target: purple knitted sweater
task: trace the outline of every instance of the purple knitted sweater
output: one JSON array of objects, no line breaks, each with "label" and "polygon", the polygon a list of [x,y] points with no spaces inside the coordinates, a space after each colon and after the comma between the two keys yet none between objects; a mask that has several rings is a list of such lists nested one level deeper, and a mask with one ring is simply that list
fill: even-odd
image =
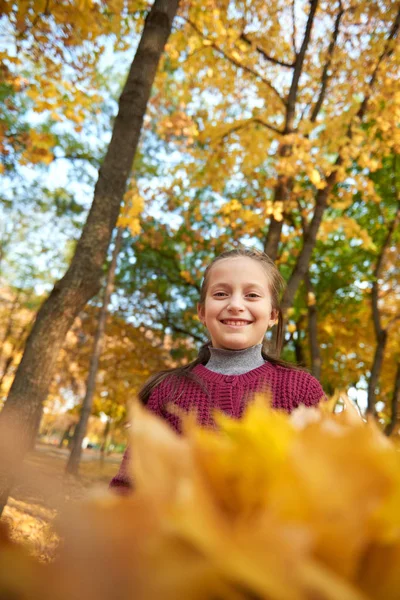
[{"label": "purple knitted sweater", "polygon": [[[307,372],[275,365],[266,361],[262,366],[240,375],[226,375],[212,371],[201,365],[197,365],[192,372],[199,381],[183,379],[178,380],[172,375],[163,380],[153,391],[148,401],[147,408],[164,419],[179,433],[181,433],[180,419],[169,411],[169,405],[175,405],[187,412],[194,411],[197,415],[198,424],[208,427],[214,427],[212,413],[216,410],[222,411],[236,418],[240,419],[249,400],[255,392],[268,391],[272,393],[274,407],[289,413],[301,404],[308,406],[316,405],[325,395],[319,382]],[[125,453],[118,474],[111,480],[110,487],[126,490],[133,487],[128,473],[129,449]]]}]

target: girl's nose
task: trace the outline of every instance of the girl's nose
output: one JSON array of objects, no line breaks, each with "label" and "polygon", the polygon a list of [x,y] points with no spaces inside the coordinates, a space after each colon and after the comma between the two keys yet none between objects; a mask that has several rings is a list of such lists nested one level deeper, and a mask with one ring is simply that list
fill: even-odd
[{"label": "girl's nose", "polygon": [[236,296],[232,296],[230,299],[228,306],[228,310],[232,312],[240,312],[244,310],[243,303],[241,297]]}]

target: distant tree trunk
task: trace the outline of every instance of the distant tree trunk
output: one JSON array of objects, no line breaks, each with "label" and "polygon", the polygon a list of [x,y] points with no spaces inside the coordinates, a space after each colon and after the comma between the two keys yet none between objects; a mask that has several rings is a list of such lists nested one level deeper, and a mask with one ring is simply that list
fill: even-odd
[{"label": "distant tree trunk", "polygon": [[400,220],[400,202],[395,217],[389,224],[386,236],[377,259],[376,265],[374,270],[371,297],[372,313],[376,342],[376,346],[368,386],[367,414],[375,415],[376,391],[379,381],[383,361],[384,353],[388,337],[388,330],[382,326],[381,314],[379,307],[379,280],[382,271],[385,253],[391,242],[393,234]]},{"label": "distant tree trunk", "polygon": [[7,323],[6,327],[5,327],[3,335],[0,341],[0,361],[2,360],[6,341],[11,334],[14,328],[14,321],[15,323],[14,314],[15,311],[20,305],[19,301],[21,293],[19,289],[13,300],[11,306]]},{"label": "distant tree trunk", "polygon": [[391,405],[391,417],[390,421],[386,427],[384,433],[389,437],[393,432],[395,426],[399,424],[400,418],[399,410],[400,408],[400,363],[398,363],[396,372],[394,388]]},{"label": "distant tree trunk", "polygon": [[4,362],[0,378],[0,390],[2,389],[4,380],[9,374],[13,365],[15,357],[22,349],[24,345],[27,335],[33,321],[31,321],[19,331],[18,335],[10,350],[10,354]]},{"label": "distant tree trunk", "polygon": [[[172,23],[178,7],[179,0],[155,0],[153,5],[145,20],[142,36],[126,82],[119,101],[119,111],[114,123],[112,136],[95,188],[93,203],[69,268],[63,278],[56,283],[50,295],[38,312],[34,326],[27,341],[25,350],[6,403],[0,415],[0,439],[3,445],[10,427],[15,430],[15,447],[6,451],[14,456],[13,465],[21,461],[35,434],[36,416],[48,392],[58,356],[66,335],[74,320],[90,298],[98,291],[109,244],[115,226],[141,132],[143,120],[159,61],[172,28]],[[6,503],[13,478],[10,469],[0,464],[0,515]]]},{"label": "distant tree trunk", "polygon": [[58,445],[58,448],[63,448],[64,442],[66,439],[67,441],[67,445],[68,449],[70,447],[73,434],[72,432],[75,427],[75,423],[73,423],[67,427],[62,436]]},{"label": "distant tree trunk", "polygon": [[75,429],[71,452],[66,467],[66,472],[73,474],[78,473],[82,450],[82,442],[86,435],[88,422],[92,409],[99,363],[102,349],[105,328],[108,312],[108,308],[113,288],[118,255],[120,250],[123,230],[118,228],[110,266],[107,274],[107,278],[97,327],[86,386],[86,391],[79,420]]},{"label": "distant tree trunk", "polygon": [[104,430],[103,435],[103,437],[100,449],[100,459],[101,463],[104,463],[105,455],[106,452],[108,439],[111,427],[111,417],[107,417],[107,419]]},{"label": "distant tree trunk", "polygon": [[[37,411],[35,416],[36,420],[35,424],[33,425],[35,426],[35,430],[38,434],[40,428],[40,424],[43,416],[43,405],[41,405],[39,409]],[[34,450],[37,437],[38,436],[32,436],[30,443],[29,450]]]},{"label": "distant tree trunk", "polygon": [[311,374],[318,379],[320,379],[321,373],[321,358],[320,349],[318,341],[317,318],[317,307],[315,299],[315,292],[310,277],[309,273],[307,273],[305,279],[307,295],[308,317],[308,323],[309,343],[311,359]]},{"label": "distant tree trunk", "polygon": [[287,311],[293,304],[296,293],[309,268],[311,257],[316,243],[318,231],[323,217],[324,212],[328,204],[328,200],[336,182],[337,174],[334,170],[327,179],[325,187],[317,192],[316,197],[316,203],[312,219],[304,233],[303,246],[298,256],[293,270],[290,276],[285,290],[283,296],[281,306],[284,317]]},{"label": "distant tree trunk", "polygon": [[379,381],[383,360],[387,339],[387,333],[386,329],[382,329],[378,332],[377,339],[377,343],[375,349],[371,372],[368,384],[368,400],[366,413],[375,415],[376,392]]},{"label": "distant tree trunk", "polygon": [[303,367],[306,365],[305,360],[303,347],[300,338],[300,333],[298,330],[298,338],[293,340],[294,347],[295,351],[296,362],[299,366]]},{"label": "distant tree trunk", "polygon": [[[271,217],[267,235],[264,244],[264,251],[274,262],[278,257],[279,247],[283,225],[283,220],[276,220],[273,215]],[[287,201],[293,186],[293,180],[286,177],[281,176],[279,181],[275,189],[274,198],[274,202],[285,202]],[[284,156],[281,151],[280,155]]]},{"label": "distant tree trunk", "polygon": [[14,359],[13,349],[12,349],[11,353],[7,358],[4,363],[2,370],[2,372],[0,378],[0,392],[3,386],[3,383],[9,372],[9,371]]}]

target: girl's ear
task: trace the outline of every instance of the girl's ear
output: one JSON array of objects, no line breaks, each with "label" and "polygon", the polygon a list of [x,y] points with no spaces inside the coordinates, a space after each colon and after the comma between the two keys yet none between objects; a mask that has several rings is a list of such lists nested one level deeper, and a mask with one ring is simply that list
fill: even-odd
[{"label": "girl's ear", "polygon": [[205,314],[204,305],[199,303],[197,305],[197,312],[199,319],[204,326],[205,324]]},{"label": "girl's ear", "polygon": [[272,309],[269,323],[269,327],[270,327],[274,326],[277,322],[279,314],[279,311],[276,309]]}]

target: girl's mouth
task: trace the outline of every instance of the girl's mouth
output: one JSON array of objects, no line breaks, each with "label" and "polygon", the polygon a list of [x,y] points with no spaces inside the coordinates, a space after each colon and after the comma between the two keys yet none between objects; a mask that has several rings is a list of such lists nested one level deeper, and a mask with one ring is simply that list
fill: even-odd
[{"label": "girl's mouth", "polygon": [[249,321],[238,319],[225,319],[220,321],[222,322],[220,323],[233,327],[243,327],[248,325],[252,323]]}]

